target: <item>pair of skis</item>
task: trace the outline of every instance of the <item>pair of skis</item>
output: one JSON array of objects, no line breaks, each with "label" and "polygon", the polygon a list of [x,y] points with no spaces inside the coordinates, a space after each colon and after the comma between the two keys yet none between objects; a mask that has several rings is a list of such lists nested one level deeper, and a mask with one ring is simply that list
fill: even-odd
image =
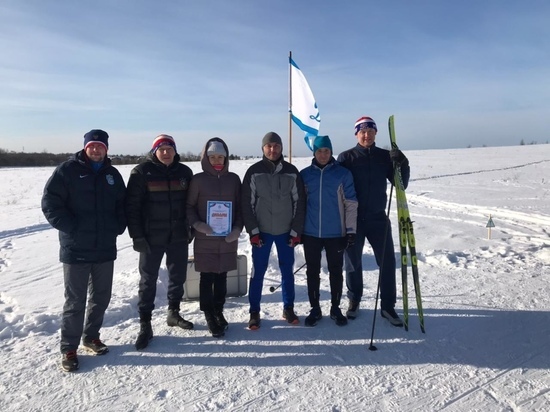
[{"label": "pair of skis", "polygon": [[[408,289],[408,274],[407,272],[409,260],[407,246],[409,250],[413,282],[421,331],[425,334],[424,320],[421,297],[418,268],[417,262],[415,238],[413,228],[413,223],[410,217],[404,186],[401,173],[401,166],[395,162],[394,167],[394,186],[396,190],[396,196],[401,262],[401,270],[403,293],[403,316],[404,327],[408,332],[409,320]],[[398,149],[395,136],[394,120],[394,116],[390,115],[388,123],[389,131],[392,149]]]}]

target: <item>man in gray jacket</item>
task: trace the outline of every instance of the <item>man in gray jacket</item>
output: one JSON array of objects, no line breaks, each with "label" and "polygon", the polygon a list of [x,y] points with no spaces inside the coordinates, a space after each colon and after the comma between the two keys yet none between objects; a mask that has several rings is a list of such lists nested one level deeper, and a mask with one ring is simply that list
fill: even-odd
[{"label": "man in gray jacket", "polygon": [[242,186],[242,210],[245,227],[250,236],[250,241],[253,247],[252,252],[253,267],[249,290],[250,316],[248,327],[253,330],[260,328],[260,306],[264,276],[267,268],[272,246],[275,242],[282,279],[283,317],[289,324],[298,324],[299,320],[293,309],[295,296],[293,267],[294,263],[294,247],[299,244],[305,217],[305,192],[301,176],[297,168],[283,159],[281,138],[276,132],[268,132],[262,140],[263,159],[247,169]]}]

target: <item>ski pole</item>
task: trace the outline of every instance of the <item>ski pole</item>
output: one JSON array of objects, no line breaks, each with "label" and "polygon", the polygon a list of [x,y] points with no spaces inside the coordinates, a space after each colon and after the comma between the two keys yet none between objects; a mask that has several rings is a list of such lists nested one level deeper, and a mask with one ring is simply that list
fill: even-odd
[{"label": "ski pole", "polygon": [[390,194],[387,208],[386,219],[386,227],[384,237],[384,245],[382,251],[381,262],[379,270],[375,303],[371,335],[369,347],[368,349],[372,351],[376,351],[377,347],[373,345],[374,334],[376,319],[377,308],[378,304],[378,300],[380,292],[381,276],[383,268],[384,263],[384,259],[386,251],[386,247],[387,235],[390,228],[390,219],[389,217],[391,205],[393,190],[393,183],[390,189]]},{"label": "ski pole", "polygon": [[[271,293],[275,292],[280,286],[281,288],[282,282],[275,286],[271,286],[269,289]],[[302,266],[295,271],[294,271],[293,275],[294,275],[303,268],[306,264],[305,262]]]}]

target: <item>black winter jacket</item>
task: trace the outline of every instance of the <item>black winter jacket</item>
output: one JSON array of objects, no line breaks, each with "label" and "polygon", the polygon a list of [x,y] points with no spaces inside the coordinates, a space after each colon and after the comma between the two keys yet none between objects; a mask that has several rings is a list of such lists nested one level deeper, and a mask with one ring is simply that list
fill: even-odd
[{"label": "black winter jacket", "polygon": [[189,241],[190,233],[186,210],[186,204],[188,189],[193,173],[189,167],[179,162],[180,158],[177,153],[171,166],[166,166],[158,160],[154,154],[149,153],[145,162],[138,165],[132,170],[128,183],[126,202],[126,213],[130,238],[145,238],[150,245],[159,246],[165,246],[176,242]]},{"label": "black winter jacket", "polygon": [[47,220],[55,229],[59,230],[60,250],[60,261],[67,264],[84,263],[98,263],[115,260],[117,255],[116,237],[124,232],[126,225],[124,210],[125,184],[118,170],[111,165],[110,159],[105,158],[103,166],[95,173],[87,160],[83,150],[75,154],[74,158],[59,165],[46,183],[41,203],[42,210]]},{"label": "black winter jacket", "polygon": [[[367,219],[373,216],[379,216],[384,215],[387,201],[387,181],[393,184],[394,177],[393,164],[390,158],[388,150],[378,148],[374,143],[370,148],[365,148],[358,144],[353,148],[341,153],[338,157],[338,162],[351,171],[353,176],[358,202],[358,220]],[[401,166],[402,177],[405,188],[407,187],[410,175],[410,169],[408,160],[406,158],[404,162]]]}]

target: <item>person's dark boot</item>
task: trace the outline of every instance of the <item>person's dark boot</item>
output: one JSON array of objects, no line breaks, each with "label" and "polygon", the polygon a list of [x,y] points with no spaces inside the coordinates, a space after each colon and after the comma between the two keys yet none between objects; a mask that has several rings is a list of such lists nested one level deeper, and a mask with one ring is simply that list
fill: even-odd
[{"label": "person's dark boot", "polygon": [[135,345],[136,349],[139,350],[145,349],[149,345],[149,341],[153,339],[153,332],[152,330],[151,321],[140,321],[140,329]]},{"label": "person's dark boot", "polygon": [[296,325],[299,324],[299,319],[295,313],[292,305],[284,308],[283,313],[283,318],[290,324]]},{"label": "person's dark boot", "polygon": [[391,325],[398,327],[403,327],[403,321],[401,320],[393,307],[383,307],[381,310],[381,316],[389,321]]},{"label": "person's dark boot", "polygon": [[311,327],[317,325],[318,321],[322,320],[322,314],[321,310],[319,306],[315,306],[310,310],[310,314],[306,317],[304,322],[306,326],[310,326]]},{"label": "person's dark boot", "polygon": [[179,327],[183,329],[189,330],[194,328],[194,326],[192,322],[186,320],[182,317],[180,316],[179,311],[180,310],[174,309],[169,309],[168,312],[167,321],[167,325],[171,327]]},{"label": "person's dark boot", "polygon": [[250,314],[250,318],[248,324],[248,329],[252,330],[256,330],[260,328],[261,321],[260,314],[259,312],[251,312]]},{"label": "person's dark boot", "polygon": [[79,363],[76,350],[72,350],[64,353],[62,355],[61,367],[63,371],[68,372],[73,372],[79,369]]},{"label": "person's dark boot", "polygon": [[218,322],[213,312],[207,311],[205,311],[205,317],[210,334],[211,333],[213,337],[220,337],[224,336],[224,330]]},{"label": "person's dark boot", "polygon": [[347,325],[348,321],[347,317],[343,315],[342,311],[341,310],[338,306],[332,306],[330,312],[330,318],[335,321],[336,325],[340,326],[344,326]]},{"label": "person's dark boot", "polygon": [[228,323],[223,314],[223,307],[219,308],[214,309],[214,316],[218,324],[222,329],[223,330],[227,330],[228,328]]}]

